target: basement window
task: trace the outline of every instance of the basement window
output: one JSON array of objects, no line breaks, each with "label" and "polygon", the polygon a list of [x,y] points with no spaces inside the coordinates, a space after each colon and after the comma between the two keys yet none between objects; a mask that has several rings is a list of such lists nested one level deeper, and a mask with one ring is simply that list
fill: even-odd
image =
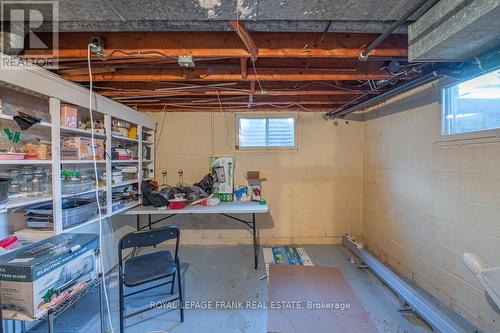
[{"label": "basement window", "polygon": [[[500,70],[496,70],[465,81],[443,88],[443,92],[442,135],[452,135],[465,137],[482,136],[487,133],[498,132],[493,130],[500,129]],[[468,133],[472,135],[463,136]]]},{"label": "basement window", "polygon": [[297,115],[236,115],[237,140],[236,145],[236,149],[256,149],[261,148],[270,149],[297,148],[297,138],[296,131]]}]

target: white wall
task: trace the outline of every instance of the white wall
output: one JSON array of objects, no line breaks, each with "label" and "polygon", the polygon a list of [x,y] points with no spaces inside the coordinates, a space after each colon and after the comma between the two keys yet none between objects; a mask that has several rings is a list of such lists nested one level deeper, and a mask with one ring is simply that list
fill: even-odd
[{"label": "white wall", "polygon": [[[500,265],[500,143],[460,146],[437,147],[435,143],[440,124],[438,120],[441,108],[438,102],[439,90],[430,91],[435,96],[434,101],[421,106],[413,107],[406,111],[365,122],[363,126],[364,140],[363,197],[363,238],[369,249],[396,269],[467,318],[477,323],[488,332],[500,332],[499,314],[489,305],[478,282],[466,268],[461,258],[463,252],[472,252],[480,256],[490,265]],[[410,97],[397,103],[404,108]],[[377,110],[382,112],[391,107],[390,103]]]}]

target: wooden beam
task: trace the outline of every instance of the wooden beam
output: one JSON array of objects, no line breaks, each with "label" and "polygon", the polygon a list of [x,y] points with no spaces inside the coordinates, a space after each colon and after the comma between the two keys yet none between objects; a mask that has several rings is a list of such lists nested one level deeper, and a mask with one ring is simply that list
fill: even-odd
[{"label": "wooden beam", "polygon": [[230,24],[233,29],[237,34],[247,49],[252,59],[252,61],[256,61],[259,54],[259,51],[257,46],[244,25],[241,21],[237,20],[230,20]]},{"label": "wooden beam", "polygon": [[[217,96],[216,89],[221,96],[227,96],[248,95],[251,91],[250,83],[244,82],[228,82],[224,83],[220,82],[155,82],[101,82],[93,87],[102,95],[111,97],[116,96],[137,96],[158,95],[171,96],[169,95],[182,96]],[[327,81],[320,81],[302,82],[298,84],[296,82],[272,81],[268,82],[262,82],[263,92],[259,89],[253,93],[257,95],[263,94],[271,96],[320,95],[358,95],[370,92],[366,84],[365,89],[360,89],[346,83],[350,81],[343,81],[335,83]],[[376,91],[372,94],[377,94],[380,92]]]},{"label": "wooden beam", "polygon": [[[57,73],[60,75],[87,75],[88,77],[88,68],[72,68],[74,69],[69,69],[59,70]],[[116,69],[114,68],[93,68],[92,71],[93,74],[99,74],[112,73],[116,71]]]},{"label": "wooden beam", "polygon": [[[179,106],[206,107],[211,107],[219,105],[217,102],[207,103],[199,103],[177,102],[173,102],[153,101],[148,103],[141,101],[131,101],[126,104],[132,106],[138,105],[145,106],[158,106],[162,105]],[[342,105],[346,102],[338,102],[316,101],[303,102],[289,101],[281,102],[253,102],[252,106],[266,106],[279,105],[281,106],[294,105]],[[221,106],[236,106],[247,107],[248,103],[247,101],[227,101],[225,102],[221,102]]]},{"label": "wooden beam", "polygon": [[[180,69],[118,69],[113,73],[92,75],[95,82],[112,81],[140,82],[163,81],[220,81],[224,82],[231,81],[241,81],[241,72],[238,70],[224,70],[216,69],[210,70],[196,69]],[[319,81],[350,80],[384,80],[394,77],[388,71],[346,73],[327,69],[310,69],[304,72],[300,70],[286,69],[260,69],[257,71],[258,77],[253,73],[248,73],[246,81],[260,80],[261,81]],[[63,75],[64,78],[77,82],[89,82],[89,75]]]},{"label": "wooden beam", "polygon": [[[248,104],[248,96],[241,96],[218,96],[196,97],[185,96],[155,97],[148,97],[147,99],[137,98],[132,98],[125,100],[120,100],[121,102],[130,104],[135,103],[144,104],[153,102],[172,103],[208,104],[218,104],[219,100],[223,103],[229,103]],[[269,103],[282,102],[286,104],[289,103],[302,103],[306,104],[311,103],[313,104],[318,103],[345,103],[353,98],[349,96],[269,96],[261,96],[253,96],[252,103]]]},{"label": "wooden beam", "polygon": [[[78,58],[84,60],[87,56],[87,45],[91,37],[97,35],[103,38],[105,45],[105,58],[149,58],[171,60],[180,55],[191,55],[195,57],[224,58],[251,58],[250,54],[237,35],[233,32],[108,32],[104,33],[88,32],[71,33],[63,32],[58,34],[59,40],[59,48],[53,52],[63,61],[67,58]],[[321,38],[322,33],[306,32],[295,33],[273,32],[252,32],[252,39],[258,47],[258,58],[348,58],[357,59],[362,48],[372,42],[379,34],[327,33],[320,47],[314,47],[313,42]],[[370,56],[397,57],[407,57],[407,36],[394,34],[389,37],[376,49],[370,52]],[[28,49],[23,52],[24,56],[37,57],[43,57],[52,54],[53,50],[44,50]],[[43,41],[51,38],[52,34],[37,34]]]},{"label": "wooden beam", "polygon": [[[223,107],[224,111],[231,112],[277,112],[275,113],[284,112],[326,112],[331,110],[331,106],[313,106],[315,105],[307,106],[306,108],[298,106],[280,107],[274,107],[267,105],[262,106],[254,106],[250,109],[245,107],[235,106],[229,106]],[[135,105],[137,106],[133,106],[140,112],[212,112],[213,106],[200,107],[180,106],[163,105],[149,106]]]},{"label": "wooden beam", "polygon": [[246,79],[248,74],[247,71],[247,58],[242,58],[240,59],[241,75],[243,79]]},{"label": "wooden beam", "polygon": [[[307,96],[312,95],[325,96],[348,95],[358,95],[368,92],[364,90],[325,90],[269,90],[265,89],[262,91],[259,89],[253,92],[249,90],[219,90],[218,93],[221,96],[225,96],[254,95],[258,96],[262,95],[267,96]],[[218,91],[214,90],[198,90],[180,91],[176,90],[172,91],[152,91],[148,92],[140,91],[115,91],[103,90],[99,91],[99,94],[112,98],[143,97],[151,96],[152,97],[186,96],[216,96]],[[377,94],[380,92],[373,92],[373,94]]]}]

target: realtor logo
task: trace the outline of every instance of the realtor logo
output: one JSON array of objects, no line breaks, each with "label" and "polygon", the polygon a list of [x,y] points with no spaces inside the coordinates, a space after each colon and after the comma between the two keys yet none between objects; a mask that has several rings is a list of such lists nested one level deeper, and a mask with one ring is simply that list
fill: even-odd
[{"label": "realtor logo", "polygon": [[37,54],[36,53],[28,56],[22,55],[16,59],[12,58],[8,60],[2,59],[0,66],[14,66],[18,64],[46,66],[54,64],[57,55],[58,43],[58,1],[22,1],[0,0],[1,29],[0,30],[0,51],[5,54],[12,56],[18,56],[23,51],[42,51]]}]

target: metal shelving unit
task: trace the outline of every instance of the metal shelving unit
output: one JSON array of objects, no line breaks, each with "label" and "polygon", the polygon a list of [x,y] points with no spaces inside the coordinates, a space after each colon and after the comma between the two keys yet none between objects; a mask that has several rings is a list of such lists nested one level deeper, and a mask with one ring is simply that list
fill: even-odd
[{"label": "metal shelving unit", "polygon": [[114,188],[124,186],[140,183],[138,179],[134,179],[132,180],[124,181],[118,183],[114,183],[112,186]]},{"label": "metal shelving unit", "polygon": [[[52,194],[38,197],[27,197],[12,199],[0,206],[0,214],[8,214],[33,205],[52,201],[54,220],[54,234],[78,230],[78,228],[97,222],[97,218],[69,228],[63,228],[62,221],[62,198],[76,197],[93,193],[94,189],[75,194],[62,194],[60,173],[63,168],[91,168],[94,162],[90,160],[61,160],[61,136],[76,136],[91,137],[91,131],[83,129],[61,126],[61,103],[75,105],[79,111],[88,113],[89,93],[88,89],[68,81],[42,68],[30,66],[17,65],[14,69],[6,65],[0,68],[0,86],[10,89],[16,93],[33,96],[47,104],[42,106],[50,112],[50,122],[43,122],[33,125],[34,130],[47,132],[51,139],[51,160],[0,160],[0,167],[7,168],[8,166],[35,165],[47,166],[52,172]],[[104,123],[105,133],[94,133],[94,138],[104,140],[105,144],[105,160],[96,161],[99,167],[106,171],[106,185],[100,189],[101,193],[106,193],[106,201],[107,207],[112,207],[112,192],[115,187],[129,184],[137,184],[139,191],[142,180],[143,142],[143,127],[152,132],[154,137],[155,122],[150,118],[126,106],[102,96],[96,94],[92,101],[92,109],[95,115]],[[111,147],[114,139],[125,144],[137,146],[137,160],[111,160]],[[121,164],[128,165],[138,165],[137,179],[116,184],[112,184],[112,166]],[[138,138],[130,138],[117,135],[112,132],[112,118],[124,120],[137,127]],[[107,214],[102,218],[108,218],[140,203],[140,201],[133,201],[114,212],[108,210]],[[14,121],[12,115],[0,113],[0,121],[7,122]],[[3,58],[11,58],[0,53],[0,60],[4,64],[14,63]]]},{"label": "metal shelving unit", "polygon": [[118,135],[113,134],[112,137],[113,138],[119,141],[121,141],[137,143],[139,142],[139,139],[130,138]]},{"label": "metal shelving unit", "polygon": [[[61,132],[64,133],[75,134],[82,135],[90,137],[92,134],[92,132],[88,130],[76,128],[72,128],[63,126],[61,126]],[[97,132],[94,132],[94,138],[99,139],[104,139],[106,136],[106,134]]]},{"label": "metal shelving unit", "polygon": [[139,163],[139,160],[112,160],[111,162],[114,164],[124,164],[135,163]]},{"label": "metal shelving unit", "polygon": [[[92,164],[95,162],[92,160],[61,160],[60,163],[63,164]],[[106,162],[106,160],[97,160],[96,163],[99,164],[105,164]]]},{"label": "metal shelving unit", "polygon": [[52,161],[50,160],[0,160],[0,165],[48,165],[52,163]]}]

